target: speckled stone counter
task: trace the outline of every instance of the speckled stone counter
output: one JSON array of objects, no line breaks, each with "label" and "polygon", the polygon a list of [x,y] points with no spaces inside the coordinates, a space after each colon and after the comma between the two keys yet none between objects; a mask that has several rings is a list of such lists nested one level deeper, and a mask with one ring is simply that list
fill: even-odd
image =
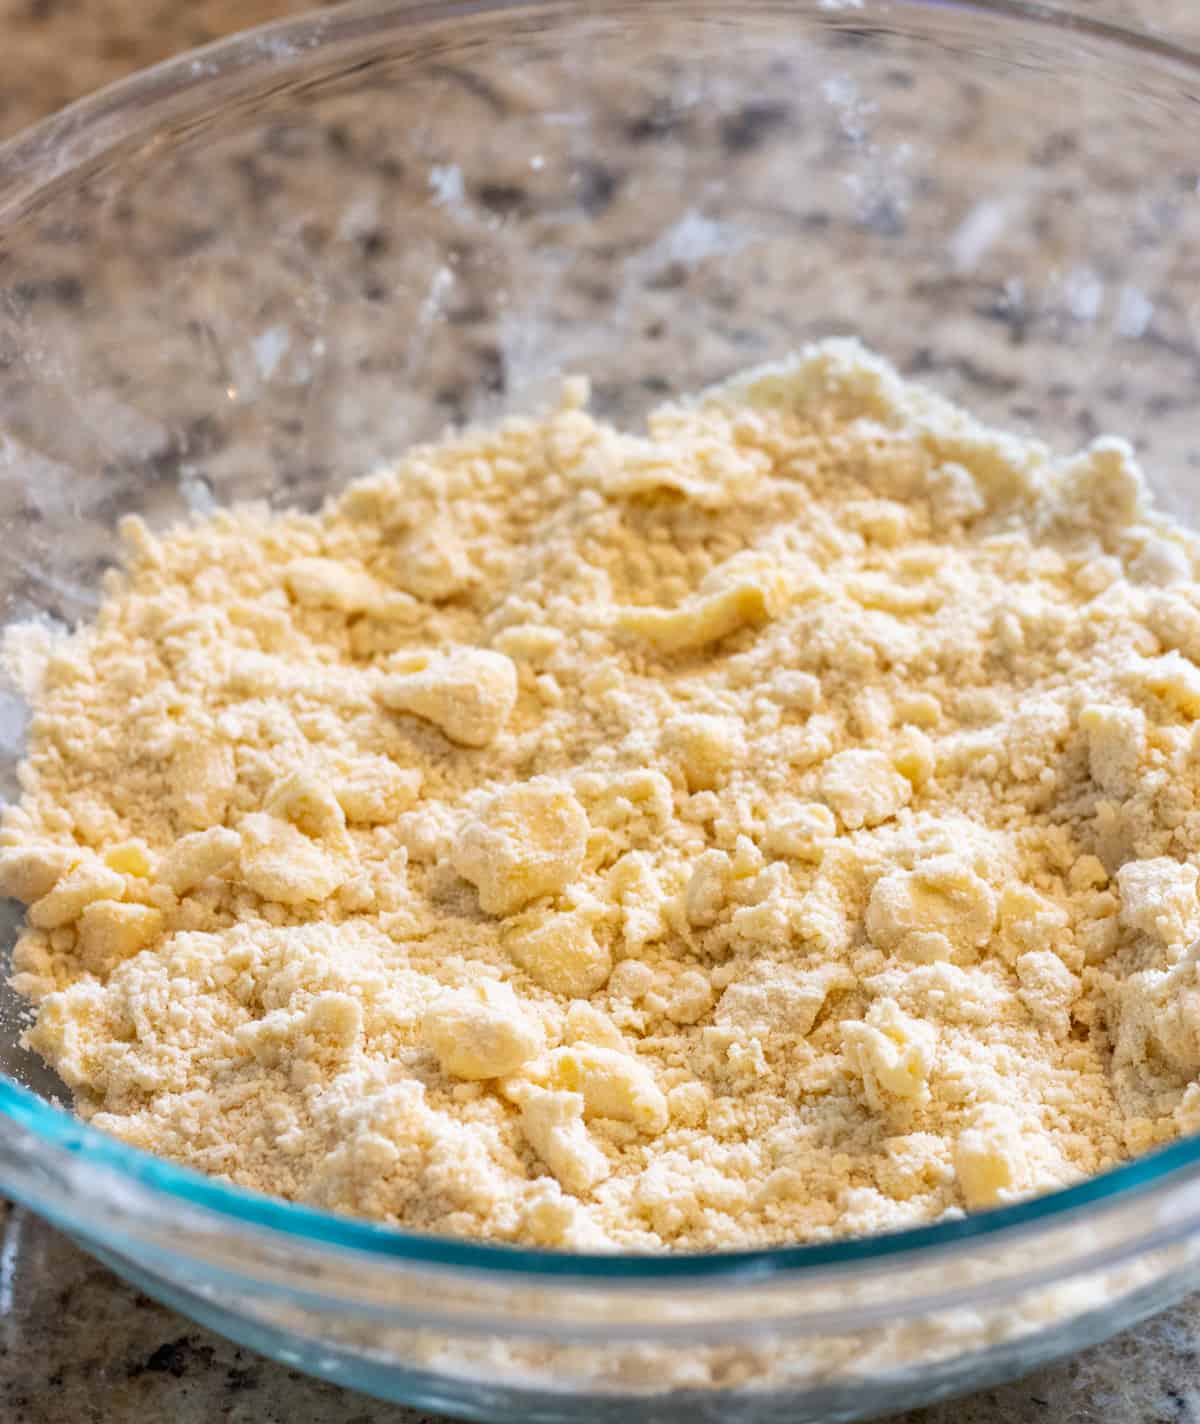
[{"label": "speckled stone counter", "polygon": [[[258,1424],[283,1420],[315,1424],[417,1424],[424,1416],[355,1396],[261,1359],[155,1304],[121,1282],[28,1212],[0,1203],[0,1424],[135,1424],[158,1418],[177,1424]],[[165,56],[240,28],[309,9],[311,0],[0,0],[0,137],[7,136],[71,100]],[[1118,1424],[1200,1423],[1200,1301],[1198,1296],[1121,1337],[1003,1388],[902,1417],[909,1424],[1032,1424],[1036,1421]],[[1200,42],[1200,7],[1192,0],[1080,0],[1079,11],[1140,24],[1161,34]]]}]

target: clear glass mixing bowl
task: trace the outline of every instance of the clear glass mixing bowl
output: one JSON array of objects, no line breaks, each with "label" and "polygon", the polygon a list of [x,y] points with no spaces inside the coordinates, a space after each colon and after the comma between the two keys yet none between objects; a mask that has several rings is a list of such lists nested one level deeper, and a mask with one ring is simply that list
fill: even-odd
[{"label": "clear glass mixing bowl", "polygon": [[[528,3],[367,3],[268,29],[175,61],[77,106],[0,150],[0,593],[3,619],[87,617],[124,512],[160,523],[235,497],[304,505],[449,423],[537,405],[564,370],[590,373],[600,413],[631,423],[669,392],[686,392],[822,334],[852,332],[983,416],[1071,448],[1105,428],[1134,438],[1162,499],[1186,519],[1200,506],[1200,224],[1198,58],[1036,5],[849,1],[533,0]],[[1200,1143],[1188,1142],[1031,1204],[879,1239],[719,1256],[565,1256],[417,1237],[277,1203],[194,1176],[95,1134],[64,1112],[56,1086],[18,1046],[21,1010],[0,1005],[0,1188],[43,1213],[144,1289],[241,1341],[306,1369],[398,1400],[490,1420],[843,1420],[979,1386],[1106,1335],[1179,1295],[1200,1276]],[[26,713],[10,694],[0,698],[0,767],[11,795]]]}]

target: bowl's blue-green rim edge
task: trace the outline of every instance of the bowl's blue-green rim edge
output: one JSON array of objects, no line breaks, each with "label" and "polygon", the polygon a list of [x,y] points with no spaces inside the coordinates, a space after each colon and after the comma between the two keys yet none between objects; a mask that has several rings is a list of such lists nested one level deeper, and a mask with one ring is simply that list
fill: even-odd
[{"label": "bowl's blue-green rim edge", "polygon": [[692,1278],[752,1278],[756,1281],[852,1264],[878,1264],[906,1254],[988,1238],[1036,1224],[1046,1225],[1089,1206],[1148,1191],[1174,1174],[1200,1168],[1200,1136],[1190,1137],[1066,1188],[1027,1201],[928,1226],[831,1243],[722,1252],[696,1252],[667,1255],[559,1252],[416,1234],[271,1198],[225,1183],[141,1151],[91,1127],[0,1074],[0,1112],[56,1148],[116,1172],[128,1180],[244,1224],[326,1245],[432,1266],[527,1276],[574,1277],[617,1283],[662,1283]]},{"label": "bowl's blue-green rim edge", "polygon": [[[667,1256],[559,1252],[415,1234],[275,1199],[224,1183],[136,1149],[94,1129],[0,1074],[0,1113],[55,1148],[119,1174],[127,1180],[242,1224],[323,1245],[429,1266],[515,1276],[568,1277],[629,1284],[652,1284],[704,1278],[765,1280],[854,1264],[874,1264],[1054,1222],[1091,1206],[1147,1192],[1175,1174],[1195,1175],[1200,1169],[1200,1136],[1190,1137],[1064,1189],[1023,1202],[932,1225],[831,1243],[727,1252],[679,1253]],[[79,101],[0,146],[0,159],[18,154],[28,140],[52,136],[64,121],[84,125],[89,113],[114,98],[138,99],[147,79],[162,80],[202,56],[214,60],[262,37],[336,31],[339,8],[352,15],[370,12],[371,5],[351,4],[261,26],[175,57]],[[901,7],[954,10],[1087,35],[1195,69],[1197,55],[1168,41],[1029,0],[897,0]],[[472,14],[520,7],[523,0],[450,0],[445,11]],[[414,0],[411,10],[428,14],[438,6]]]}]

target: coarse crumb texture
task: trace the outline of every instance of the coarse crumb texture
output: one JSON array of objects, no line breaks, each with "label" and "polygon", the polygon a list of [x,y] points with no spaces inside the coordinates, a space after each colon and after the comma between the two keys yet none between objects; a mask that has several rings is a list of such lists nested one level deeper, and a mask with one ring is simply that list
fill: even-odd
[{"label": "coarse crumb texture", "polygon": [[354,483],[316,515],[240,507],[154,535],[135,519],[94,624],[61,638],[29,625],[8,630],[5,662],[35,708],[19,801],[3,817],[0,887],[29,904],[13,982],[37,1007],[28,1041],[72,1087],[82,1116],[131,1143],[254,1189],[423,1230],[571,1248],[706,1248],[823,1239],[921,1223],[1070,1183],[1199,1125],[1200,542],[1153,511],[1130,449],[1107,438],[1068,460],[983,426],[850,342],[829,342],[650,417],[647,436],[624,435],[588,417],[584,383],[568,381],[559,410],[412,450],[394,470]]}]

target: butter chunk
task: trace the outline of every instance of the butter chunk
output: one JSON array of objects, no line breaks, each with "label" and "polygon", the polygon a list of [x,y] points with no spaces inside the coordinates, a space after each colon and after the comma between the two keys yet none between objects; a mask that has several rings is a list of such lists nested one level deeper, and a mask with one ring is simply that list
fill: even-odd
[{"label": "butter chunk", "polygon": [[576,878],[581,870],[587,845],[588,821],[582,806],[571,791],[549,778],[541,778],[498,791],[461,830],[450,855],[454,870],[477,888],[481,907],[487,913],[505,917],[535,899],[556,893]]},{"label": "butter chunk", "polygon": [[307,1033],[305,1050],[309,1056],[344,1053],[357,1042],[362,1029],[363,1011],[360,1001],[351,994],[326,990],[314,998],[305,1015],[304,1022]]},{"label": "butter chunk", "polygon": [[308,769],[301,768],[287,776],[273,787],[266,799],[265,811],[295,825],[306,835],[314,839],[335,842],[344,840],[346,826],[345,813],[330,787]]},{"label": "butter chunk", "polygon": [[541,1179],[531,1186],[521,1212],[520,1231],[523,1238],[535,1245],[548,1247],[568,1245],[584,1227],[577,1203],[563,1194],[560,1183]]},{"label": "butter chunk", "polygon": [[0,895],[21,900],[27,904],[40,899],[51,891],[71,862],[72,854],[64,848],[47,842],[0,847]]},{"label": "butter chunk", "polygon": [[1007,883],[999,896],[998,907],[1000,925],[996,948],[1005,959],[1013,960],[1023,951],[1059,946],[1070,923],[1070,916],[1061,906],[1023,883]]},{"label": "butter chunk", "polygon": [[193,830],[202,830],[223,822],[236,785],[236,771],[233,746],[195,738],[193,733],[182,732],[174,745],[168,770],[168,777],[172,792],[172,805],[178,824]]},{"label": "butter chunk", "polygon": [[765,694],[783,708],[805,713],[812,712],[819,703],[821,696],[821,683],[817,677],[808,673],[785,668],[774,671],[768,678],[764,687]]},{"label": "butter chunk", "polygon": [[715,924],[728,901],[733,873],[732,862],[724,851],[709,848],[697,858],[685,891],[684,910],[689,923],[696,928],[705,928]]},{"label": "butter chunk", "polygon": [[81,862],[68,871],[49,892],[30,905],[28,915],[31,924],[40,929],[50,930],[65,926],[76,920],[87,905],[98,900],[114,900],[122,898],[125,888],[124,878],[113,869],[89,858]]},{"label": "butter chunk", "polygon": [[467,590],[477,579],[469,557],[452,524],[446,519],[438,518],[425,527],[410,532],[401,542],[396,552],[394,577],[399,586],[408,593],[425,602],[443,602]]},{"label": "butter chunk", "polygon": [[212,876],[220,874],[232,865],[238,855],[241,845],[241,837],[238,832],[222,827],[215,827],[208,830],[195,832],[180,838],[164,856],[158,871],[159,879],[177,895],[183,895]]},{"label": "butter chunk", "polygon": [[1146,722],[1144,714],[1138,709],[1107,705],[1089,704],[1080,711],[1079,724],[1086,736],[1090,774],[1101,790],[1112,796],[1123,797],[1130,795],[1140,765],[1146,754]]},{"label": "butter chunk", "polygon": [[545,624],[526,623],[507,626],[493,638],[494,647],[515,661],[536,667],[544,664],[563,648],[565,637],[561,629]]},{"label": "butter chunk", "polygon": [[831,991],[854,986],[854,977],[848,968],[839,966],[829,970],[805,973],[792,970],[775,969],[768,975],[738,980],[728,985],[717,1004],[715,1019],[717,1024],[735,1028],[747,1036],[765,1039],[778,1035],[803,1038],[812,1031]]},{"label": "butter chunk", "polygon": [[583,1000],[577,998],[569,1006],[563,1020],[563,1041],[569,1043],[581,1041],[617,1049],[623,1048],[622,1035],[610,1017]]},{"label": "butter chunk", "polygon": [[475,748],[488,746],[502,732],[516,704],[518,688],[516,667],[509,657],[488,649],[460,648],[448,652],[401,655],[393,664],[393,670],[380,684],[378,695],[383,705],[394,711],[408,712],[434,724],[452,743]]},{"label": "butter chunk", "polygon": [[1060,492],[1064,511],[1069,519],[1080,526],[1106,530],[1116,530],[1131,524],[1137,519],[1146,496],[1146,484],[1132,449],[1126,441],[1103,435],[1064,465],[1060,479]]},{"label": "butter chunk", "polygon": [[1011,1111],[999,1105],[987,1104],[977,1114],[974,1124],[959,1134],[955,1146],[953,1160],[959,1186],[968,1206],[973,1209],[996,1206],[1020,1193],[1026,1173],[1026,1161],[1020,1125]]},{"label": "butter chunk", "polygon": [[[769,469],[769,458],[751,444],[740,444],[736,437],[739,422],[754,421],[747,412],[730,413],[713,408],[693,407],[686,412],[668,407],[652,413],[649,421],[652,439],[608,431],[587,421],[587,441],[570,456],[571,441],[556,441],[560,458],[571,470],[574,480],[590,488],[600,488],[607,496],[628,498],[672,496],[709,510],[725,509],[749,496]],[[578,415],[557,421],[563,436],[582,420]]]},{"label": "butter chunk", "polygon": [[622,609],[617,622],[624,631],[644,638],[661,650],[669,653],[696,649],[719,640],[744,627],[757,627],[782,613],[790,597],[790,583],[783,568],[769,555],[747,550],[718,566],[702,581],[696,594],[675,608],[639,607]]},{"label": "butter chunk", "polygon": [[1119,919],[1123,927],[1145,933],[1166,946],[1181,944],[1196,934],[1198,906],[1196,893],[1198,873],[1194,865],[1178,862],[1168,856],[1128,862],[1121,867],[1116,876],[1120,899]]},{"label": "butter chunk", "polygon": [[384,756],[370,755],[356,759],[334,776],[333,793],[348,822],[369,825],[389,823],[413,806],[419,798],[424,775],[419,767],[400,767]]},{"label": "butter chunk", "polygon": [[446,1074],[469,1081],[508,1077],[540,1052],[544,1042],[540,1023],[524,1011],[511,989],[506,985],[486,980],[475,985],[441,995],[427,1008],[421,1023],[422,1042],[434,1053]]},{"label": "butter chunk", "polygon": [[863,1021],[842,1024],[843,1044],[847,1058],[861,1080],[868,1103],[875,1111],[885,1111],[893,1101],[918,1107],[930,1101],[929,1079],[934,1063],[936,1036],[933,1027],[905,1014],[892,999],[881,999],[872,1005]]},{"label": "butter chunk", "polygon": [[1051,1031],[1056,1038],[1065,1039],[1070,1029],[1070,1008],[1081,992],[1081,982],[1051,949],[1029,950],[1016,959],[1015,968],[1021,986],[1019,996],[1034,1019]]},{"label": "butter chunk", "polygon": [[383,598],[384,590],[380,584],[363,570],[334,559],[313,557],[293,560],[284,571],[284,582],[295,601],[303,607],[334,610],[348,614],[360,613],[371,609]]},{"label": "butter chunk", "polygon": [[836,834],[837,827],[834,816],[828,807],[819,803],[783,802],[772,814],[761,840],[762,849],[772,854],[805,861],[820,861],[826,847]]},{"label": "butter chunk", "polygon": [[1191,581],[1193,574],[1193,563],[1186,548],[1171,539],[1151,535],[1146,538],[1137,554],[1128,564],[1129,575],[1138,583],[1161,587],[1166,587]]},{"label": "butter chunk", "polygon": [[708,1013],[713,1006],[714,996],[711,981],[707,975],[696,969],[690,969],[678,974],[673,978],[665,1009],[666,1016],[676,1024],[687,1025],[696,1023]]},{"label": "butter chunk", "polygon": [[667,929],[665,914],[668,899],[648,852],[634,851],[623,856],[612,866],[608,876],[608,888],[612,901],[620,910],[623,943],[627,954],[635,955],[646,945],[661,938]]},{"label": "butter chunk", "polygon": [[1148,661],[1143,666],[1141,675],[1147,689],[1188,718],[1200,718],[1200,668],[1176,650]]},{"label": "butter chunk", "polygon": [[792,921],[796,933],[811,947],[830,957],[843,953],[850,942],[852,927],[845,910],[842,895],[832,878],[822,875],[814,881],[812,888],[801,900]]},{"label": "butter chunk", "polygon": [[103,858],[107,865],[120,873],[147,880],[153,873],[154,863],[148,848],[144,842],[138,839],[118,843],[105,851]]},{"label": "butter chunk", "polygon": [[882,752],[862,749],[851,749],[836,754],[826,764],[821,773],[821,794],[848,830],[856,830],[863,827],[873,827],[889,819],[912,798],[912,785]]},{"label": "butter chunk", "polygon": [[899,733],[892,755],[893,765],[917,789],[926,785],[933,775],[936,767],[936,755],[933,744],[928,736],[916,726],[907,726]]},{"label": "butter chunk", "polygon": [[121,961],[138,953],[156,941],[162,934],[164,922],[161,912],[151,907],[108,900],[91,902],[82,912],[78,926],[78,947],[85,966],[94,973],[104,973]]},{"label": "butter chunk", "polygon": [[293,824],[266,813],[255,813],[241,821],[241,874],[246,885],[265,900],[287,905],[326,901],[349,877],[348,870]]},{"label": "butter chunk", "polygon": [[910,870],[892,870],[874,883],[864,920],[868,935],[879,948],[917,962],[973,959],[988,942],[997,921],[997,899],[989,884],[952,854],[927,859]]},{"label": "butter chunk", "polygon": [[514,961],[540,986],[552,992],[574,998],[588,997],[606,983],[612,968],[612,956],[607,946],[599,943],[587,918],[577,913],[530,914],[510,922],[504,940],[505,948]]},{"label": "butter chunk", "polygon": [[661,1133],[667,1125],[668,1112],[666,1099],[649,1068],[631,1054],[583,1042],[554,1050],[541,1065],[536,1065],[532,1075],[549,1087],[582,1094],[585,1114],[634,1123],[641,1131],[651,1134]]},{"label": "butter chunk", "polygon": [[664,729],[662,743],[665,751],[676,758],[683,772],[689,791],[711,790],[720,786],[744,753],[741,725],[733,718],[706,714],[692,714],[671,720]]},{"label": "butter chunk", "polygon": [[94,979],[81,978],[62,990],[51,993],[40,1004],[37,1020],[26,1036],[27,1046],[50,1061],[63,1081],[72,1088],[83,1088],[91,1082],[96,1067],[97,1047],[94,1038],[97,1024],[104,1022],[107,1006],[104,986]]},{"label": "butter chunk", "polygon": [[527,1141],[565,1190],[577,1194],[586,1193],[609,1174],[609,1161],[588,1135],[583,1118],[584,1102],[580,1093],[542,1089],[532,1087],[526,1089],[521,1102],[521,1129]]}]

